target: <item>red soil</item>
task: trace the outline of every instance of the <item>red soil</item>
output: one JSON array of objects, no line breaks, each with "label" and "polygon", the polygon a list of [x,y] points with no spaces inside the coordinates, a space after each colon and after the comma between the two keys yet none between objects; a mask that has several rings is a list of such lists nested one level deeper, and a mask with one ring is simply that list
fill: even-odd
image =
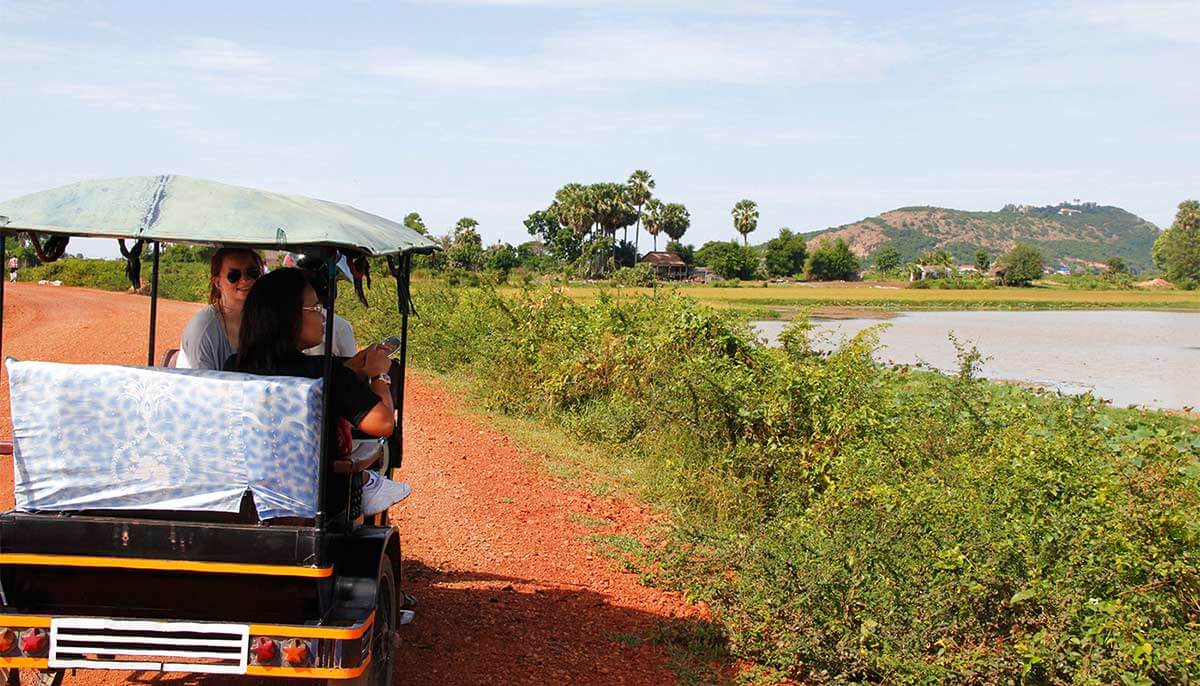
[{"label": "red soil", "polygon": [[[465,413],[460,401],[438,386],[410,376],[406,394],[405,459],[401,475],[414,485],[414,494],[391,510],[402,533],[406,588],[421,601],[415,622],[401,629],[401,650],[396,683],[445,684],[675,684],[664,649],[644,641],[661,625],[702,620],[704,610],[686,604],[677,594],[641,587],[634,575],[618,571],[580,538],[590,532],[570,520],[573,513],[614,522],[603,531],[636,536],[649,520],[649,513],[635,504],[595,496],[554,483],[529,466],[539,459]],[[3,354],[24,358],[77,362],[144,364],[148,301],[145,297],[88,290],[19,284],[7,288]],[[81,672],[66,677],[65,684],[245,684],[227,677],[202,678],[144,673]],[[163,301],[159,311],[159,349],[176,346],[181,329],[198,305]],[[0,507],[11,508],[11,460],[0,460]],[[0,435],[10,436],[6,382],[0,384]]]}]

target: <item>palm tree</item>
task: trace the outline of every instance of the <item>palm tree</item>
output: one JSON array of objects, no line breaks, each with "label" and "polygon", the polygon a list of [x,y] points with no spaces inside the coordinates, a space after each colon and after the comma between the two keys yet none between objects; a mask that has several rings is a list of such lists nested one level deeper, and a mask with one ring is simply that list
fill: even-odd
[{"label": "palm tree", "polygon": [[615,244],[615,231],[633,224],[637,217],[633,208],[627,202],[624,196],[626,188],[618,183],[597,183],[590,187],[592,200],[595,213],[595,219],[603,232],[611,237],[611,242]]},{"label": "palm tree", "polygon": [[651,235],[654,241],[654,251],[657,252],[657,236],[664,227],[664,205],[658,198],[651,198],[646,201],[645,206],[644,226],[646,231]]},{"label": "palm tree", "polygon": [[666,232],[672,241],[679,241],[690,226],[690,214],[684,205],[679,203],[672,203],[665,205],[662,211],[662,230]]},{"label": "palm tree", "polygon": [[734,207],[732,211],[732,215],[735,228],[743,237],[744,246],[748,245],[747,235],[756,229],[759,216],[757,205],[754,201],[747,199],[741,199]]},{"label": "palm tree", "polygon": [[629,203],[637,208],[637,227],[635,231],[635,253],[637,250],[642,222],[642,211],[645,204],[652,196],[652,191],[655,187],[655,182],[648,171],[639,169],[634,171],[630,176],[626,185],[626,197]]},{"label": "palm tree", "polygon": [[562,226],[570,228],[577,238],[582,238],[590,232],[595,222],[595,213],[589,187],[576,183],[568,183],[556,192],[554,201],[550,208],[554,216]]}]

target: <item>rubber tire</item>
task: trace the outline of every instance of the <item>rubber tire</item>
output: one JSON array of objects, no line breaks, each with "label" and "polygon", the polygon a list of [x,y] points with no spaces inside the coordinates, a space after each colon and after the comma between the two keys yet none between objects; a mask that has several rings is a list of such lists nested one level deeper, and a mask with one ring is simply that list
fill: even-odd
[{"label": "rubber tire", "polygon": [[398,615],[397,588],[390,556],[385,554],[381,560],[377,586],[376,617],[372,633],[372,662],[368,672],[367,683],[371,686],[392,686],[395,663],[394,633],[397,627]]},{"label": "rubber tire", "polygon": [[[370,667],[359,677],[348,680],[326,680],[323,686],[393,686],[395,655],[392,639],[398,620],[398,595],[392,563],[390,555],[384,555],[381,561],[377,583],[376,616],[372,634],[372,661]],[[379,660],[381,643],[386,647],[383,653],[388,658],[383,661]]]}]

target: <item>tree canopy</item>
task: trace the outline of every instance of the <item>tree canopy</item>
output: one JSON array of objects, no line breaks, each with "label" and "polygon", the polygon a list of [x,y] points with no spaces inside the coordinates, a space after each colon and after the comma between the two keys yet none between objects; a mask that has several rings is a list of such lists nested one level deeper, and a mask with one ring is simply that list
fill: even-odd
[{"label": "tree canopy", "polygon": [[807,255],[806,242],[802,236],[785,227],[780,229],[778,236],[769,240],[766,245],[765,260],[766,270],[770,276],[789,277],[803,273]]},{"label": "tree canopy", "polygon": [[457,268],[473,271],[479,270],[484,265],[484,254],[481,237],[476,228],[479,222],[469,217],[463,217],[457,223],[453,233],[450,238],[446,256],[449,263]]},{"label": "tree canopy", "polygon": [[1034,280],[1042,277],[1044,266],[1044,261],[1042,253],[1030,245],[1018,243],[1007,253],[998,260],[998,266],[1001,272],[1004,283],[1008,285],[1028,285]]},{"label": "tree canopy", "polygon": [[428,235],[428,230],[420,214],[414,211],[406,215],[403,220],[404,226],[423,235]]},{"label": "tree canopy", "polygon": [[1165,271],[1167,279],[1183,287],[1194,287],[1200,279],[1200,201],[1188,200],[1180,204],[1175,220],[1171,227],[1164,231],[1154,243],[1152,254],[1155,265]]},{"label": "tree canopy", "polygon": [[668,236],[671,240],[678,241],[686,232],[690,225],[690,214],[684,205],[679,203],[667,203],[662,210],[662,229]]},{"label": "tree canopy", "polygon": [[681,258],[689,266],[695,263],[695,249],[693,245],[689,244],[684,244],[678,241],[670,241],[666,247],[666,251],[674,254]]},{"label": "tree canopy", "polygon": [[575,234],[571,228],[560,223],[551,210],[538,210],[531,213],[523,222],[529,234],[540,238],[547,252],[554,258],[564,262],[570,263],[579,258],[582,252],[582,239]]},{"label": "tree canopy", "polygon": [[853,253],[845,240],[840,238],[833,241],[826,239],[822,240],[814,251],[809,255],[806,267],[807,277],[811,280],[827,281],[832,280],[852,280],[858,277],[859,263],[857,258]]},{"label": "tree canopy", "polygon": [[664,205],[658,198],[652,198],[647,201],[645,208],[645,213],[643,219],[644,229],[650,234],[654,241],[653,246],[654,251],[657,251],[657,236],[663,230],[664,212]]},{"label": "tree canopy", "polygon": [[991,265],[991,261],[987,251],[983,249],[978,249],[975,255],[974,265],[977,270],[982,273],[988,271]]},{"label": "tree canopy", "polygon": [[750,248],[738,245],[735,241],[711,241],[704,244],[696,253],[695,257],[698,264],[707,268],[724,278],[750,279],[755,277],[758,267],[758,259],[756,253]]},{"label": "tree canopy", "polygon": [[891,272],[899,268],[901,264],[901,256],[898,250],[892,245],[885,245],[874,255],[874,266],[880,272]]},{"label": "tree canopy", "polygon": [[757,205],[753,200],[747,199],[742,199],[736,203],[731,213],[733,218],[735,230],[743,236],[743,246],[748,245],[747,235],[756,229],[759,217],[759,213]]}]

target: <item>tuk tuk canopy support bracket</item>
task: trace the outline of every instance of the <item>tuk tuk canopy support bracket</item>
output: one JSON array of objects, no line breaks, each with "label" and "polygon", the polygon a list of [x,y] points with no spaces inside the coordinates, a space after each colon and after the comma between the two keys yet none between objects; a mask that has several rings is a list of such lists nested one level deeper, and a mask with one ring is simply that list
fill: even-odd
[{"label": "tuk tuk canopy support bracket", "polygon": [[142,239],[137,239],[131,248],[127,248],[124,239],[118,239],[118,243],[121,254],[126,260],[125,273],[132,287],[135,292],[139,290],[141,285],[140,282],[141,258],[145,241]]},{"label": "tuk tuk canopy support bracket", "polygon": [[29,232],[30,241],[39,260],[43,263],[47,263],[56,261],[64,255],[71,236],[63,235],[52,235],[47,237],[44,246],[37,234],[33,232]]},{"label": "tuk tuk canopy support bracket", "polygon": [[147,366],[155,366],[157,310],[159,278],[160,250],[160,241],[153,241],[153,254],[150,302],[148,349]]},{"label": "tuk tuk canopy support bracket", "polygon": [[[409,315],[415,313],[411,297],[411,275],[412,253],[406,253],[399,257],[387,255],[387,263],[390,271],[396,281],[397,305],[401,318],[401,342],[398,362],[399,370],[398,376],[399,382],[393,391],[393,406],[397,412],[397,416],[402,420],[404,411]],[[401,467],[403,459],[403,421],[398,421],[391,446],[393,453],[396,457],[391,466],[393,468]]]}]

